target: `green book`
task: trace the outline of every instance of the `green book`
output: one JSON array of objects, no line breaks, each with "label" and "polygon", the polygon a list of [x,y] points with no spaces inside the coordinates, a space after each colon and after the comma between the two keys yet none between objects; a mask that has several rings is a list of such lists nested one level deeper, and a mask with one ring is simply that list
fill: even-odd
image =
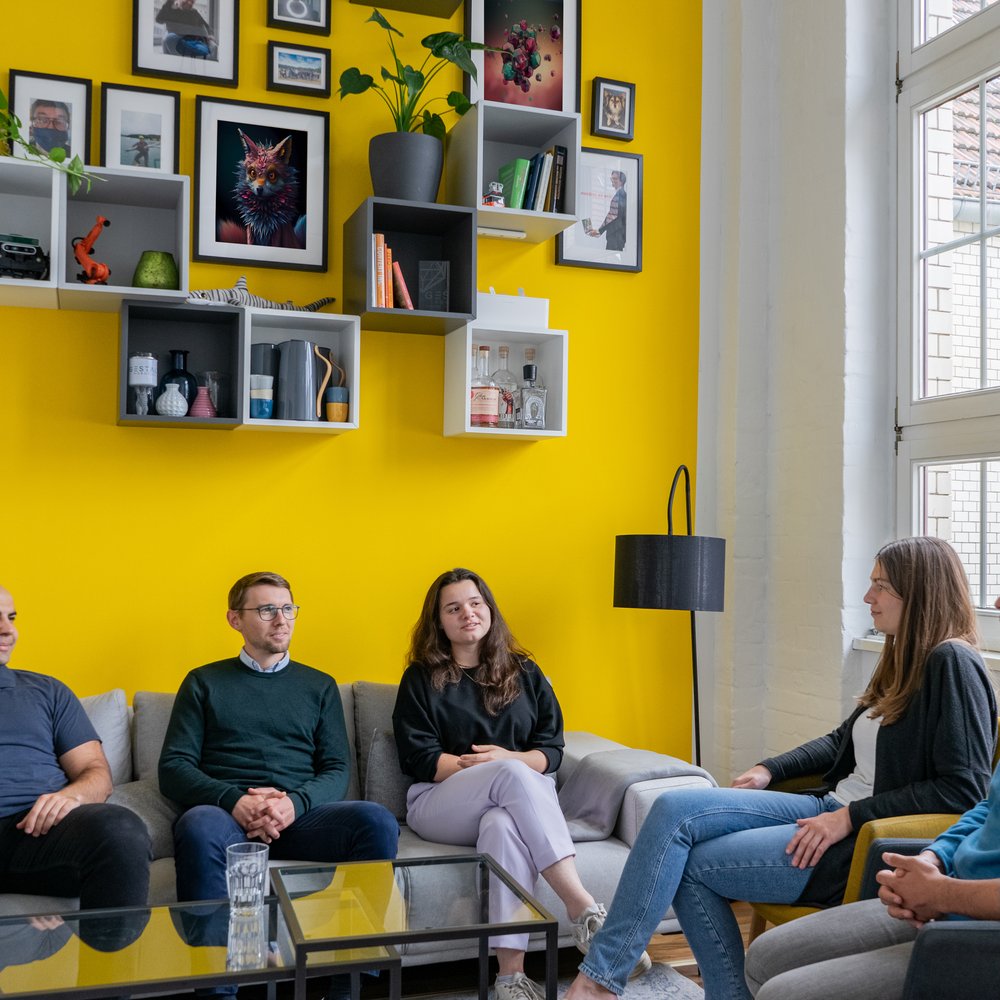
[{"label": "green book", "polygon": [[524,202],[525,188],[531,160],[524,158],[517,158],[502,166],[498,172],[498,179],[503,185],[504,191],[505,207],[515,209],[521,209]]}]

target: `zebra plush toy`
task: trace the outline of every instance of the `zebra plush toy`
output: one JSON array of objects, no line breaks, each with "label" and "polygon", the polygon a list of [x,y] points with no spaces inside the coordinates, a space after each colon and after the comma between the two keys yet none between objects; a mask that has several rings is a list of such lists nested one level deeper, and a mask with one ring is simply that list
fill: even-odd
[{"label": "zebra plush toy", "polygon": [[306,305],[298,306],[289,301],[284,303],[275,302],[248,292],[246,276],[241,276],[232,288],[222,288],[199,290],[190,290],[189,301],[206,301],[227,304],[284,310],[291,310],[315,312],[323,307],[336,301],[335,298],[329,297],[320,298]]}]

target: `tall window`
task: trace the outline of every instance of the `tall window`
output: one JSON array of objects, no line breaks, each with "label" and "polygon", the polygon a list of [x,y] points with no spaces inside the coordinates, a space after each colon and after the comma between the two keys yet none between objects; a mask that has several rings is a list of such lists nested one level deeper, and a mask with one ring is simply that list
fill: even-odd
[{"label": "tall window", "polygon": [[[897,323],[899,332],[897,510],[899,531],[934,535],[949,540],[962,556],[978,606],[989,610],[1000,593],[1000,0],[900,0],[898,131],[899,202]],[[1000,625],[994,612],[984,610],[980,620],[988,644],[1000,649]]]}]

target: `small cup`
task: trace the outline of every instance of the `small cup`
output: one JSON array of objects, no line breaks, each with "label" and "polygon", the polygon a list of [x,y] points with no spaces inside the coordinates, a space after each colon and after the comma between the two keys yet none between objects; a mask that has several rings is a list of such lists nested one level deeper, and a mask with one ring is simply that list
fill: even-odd
[{"label": "small cup", "polygon": [[349,415],[349,389],[345,387],[329,387],[324,394],[326,418],[328,422],[347,422]]},{"label": "small cup", "polygon": [[250,386],[251,390],[258,389],[273,389],[274,376],[270,375],[251,373],[250,378]]},{"label": "small cup", "polygon": [[269,850],[267,845],[256,841],[248,841],[230,845],[226,852],[226,873],[231,912],[242,915],[254,914],[261,909],[263,905],[267,879]]},{"label": "small cup", "polygon": [[[273,399],[269,396],[265,398],[251,395],[250,402],[250,417],[254,419],[270,419],[273,414]],[[270,390],[251,390],[251,393],[258,392],[270,392]]]}]

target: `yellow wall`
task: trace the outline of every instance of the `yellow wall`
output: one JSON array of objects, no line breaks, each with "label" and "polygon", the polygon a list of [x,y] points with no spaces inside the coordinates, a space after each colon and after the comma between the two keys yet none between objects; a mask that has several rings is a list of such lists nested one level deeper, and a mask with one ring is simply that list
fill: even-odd
[{"label": "yellow wall", "polygon": [[[644,153],[643,273],[636,275],[554,265],[553,242],[533,247],[488,240],[479,241],[479,287],[549,297],[552,327],[569,329],[569,437],[536,443],[449,439],[442,437],[443,338],[362,331],[360,430],[340,435],[116,427],[118,314],[0,308],[0,513],[3,523],[0,580],[18,600],[22,638],[11,665],[56,674],[84,695],[108,688],[173,690],[190,667],[237,651],[237,637],[224,622],[225,594],[236,576],[270,567],[290,577],[301,612],[292,652],[344,680],[395,680],[423,594],[436,573],[457,564],[473,567],[491,583],[507,619],[553,680],[571,728],[589,728],[629,742],[684,755],[690,747],[688,630],[684,613],[613,609],[611,601],[615,533],[664,531],[666,491],[677,463],[694,463],[696,438],[700,72],[700,3],[687,0],[584,0],[582,61],[584,145]],[[271,93],[264,88],[267,39],[332,46],[334,78],[349,64],[374,72],[384,59],[383,33],[363,23],[369,9],[334,0],[330,39],[265,27],[265,0],[242,0],[239,89],[131,76],[131,2],[118,0],[81,16],[69,16],[64,3],[41,1],[5,5],[0,51],[0,83],[10,68],[94,78],[93,145],[99,149],[99,81],[181,89],[181,172],[194,172],[194,94],[330,109],[331,116],[330,271],[324,274],[194,263],[191,288],[227,286],[245,269],[252,291],[278,299],[342,295],[342,223],[369,193],[366,141],[388,123],[375,95],[325,101]],[[595,74],[637,83],[635,142],[626,145],[589,136],[590,84]],[[446,21],[385,11],[415,57],[422,35],[446,28]],[[450,24],[461,31],[461,8]]]}]

